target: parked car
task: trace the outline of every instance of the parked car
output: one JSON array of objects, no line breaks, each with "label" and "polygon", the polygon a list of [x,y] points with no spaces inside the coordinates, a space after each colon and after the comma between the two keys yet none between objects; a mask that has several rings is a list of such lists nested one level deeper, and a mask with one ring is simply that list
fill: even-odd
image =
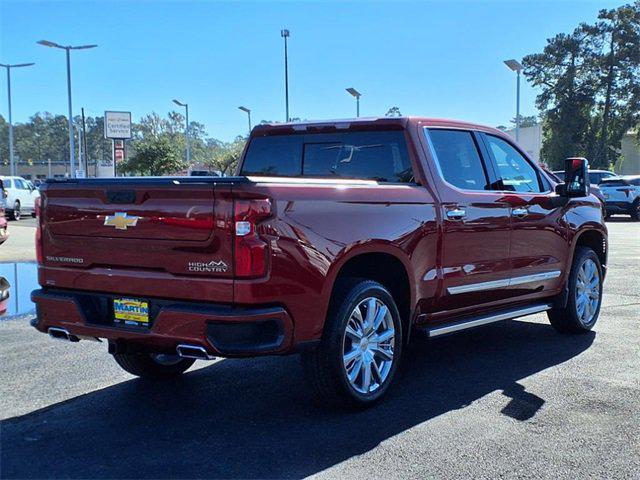
[{"label": "parked car", "polygon": [[7,311],[9,306],[10,290],[10,285],[6,278],[0,275],[0,316],[5,314]]},{"label": "parked car", "polygon": [[4,202],[0,200],[0,245],[4,243],[9,237],[7,221],[6,219],[4,206]]},{"label": "parked car", "polygon": [[300,353],[313,390],[325,403],[364,406],[379,400],[393,382],[404,349],[416,328],[436,337],[499,321],[547,311],[551,325],[560,332],[581,333],[591,330],[598,319],[607,260],[607,236],[602,204],[588,192],[586,161],[573,158],[566,163],[567,184],[555,184],[513,140],[499,130],[464,122],[402,117],[313,123],[259,125],[253,129],[236,177],[193,177],[48,180],[42,188],[42,204],[36,233],[40,288],[31,294],[38,308],[34,328],[62,340],[106,339],[117,364],[134,375],[159,379],[181,374],[197,359]]},{"label": "parked car", "polygon": [[[598,185],[604,180],[610,178],[618,176],[613,172],[607,170],[589,169],[589,179],[591,185]],[[554,171],[553,173],[557,176],[564,182],[564,171]]]},{"label": "parked car", "polygon": [[35,216],[35,200],[40,195],[38,191],[31,182],[21,177],[13,176],[0,176],[0,180],[2,180],[4,189],[7,193],[6,204],[6,211],[9,219],[19,220],[24,212]]},{"label": "parked car", "polygon": [[633,220],[640,220],[640,175],[637,176],[629,176],[613,177],[605,180],[601,183],[600,187],[605,199],[606,215],[619,214],[629,214]]}]

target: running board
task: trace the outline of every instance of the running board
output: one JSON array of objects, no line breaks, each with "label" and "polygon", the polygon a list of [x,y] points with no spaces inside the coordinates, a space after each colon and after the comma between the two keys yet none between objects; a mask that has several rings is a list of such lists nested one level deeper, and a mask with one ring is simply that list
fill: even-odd
[{"label": "running board", "polygon": [[500,321],[512,319],[546,311],[552,309],[552,304],[545,303],[531,306],[499,311],[494,313],[477,316],[453,323],[427,328],[426,330],[430,338],[480,326]]}]

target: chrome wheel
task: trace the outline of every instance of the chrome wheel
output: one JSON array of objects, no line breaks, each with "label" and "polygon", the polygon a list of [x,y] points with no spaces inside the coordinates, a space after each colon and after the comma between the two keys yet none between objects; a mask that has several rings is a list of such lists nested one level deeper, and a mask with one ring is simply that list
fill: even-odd
[{"label": "chrome wheel", "polygon": [[583,325],[589,325],[593,319],[597,312],[600,300],[600,278],[598,269],[594,261],[587,258],[581,266],[577,276],[577,283],[575,293],[576,297],[575,299],[577,314],[580,321]]},{"label": "chrome wheel", "polygon": [[382,386],[389,375],[394,362],[394,351],[395,329],[392,315],[388,307],[379,299],[372,296],[361,301],[353,310],[347,323],[343,339],[343,366],[350,385],[359,393],[366,394],[374,392]]}]

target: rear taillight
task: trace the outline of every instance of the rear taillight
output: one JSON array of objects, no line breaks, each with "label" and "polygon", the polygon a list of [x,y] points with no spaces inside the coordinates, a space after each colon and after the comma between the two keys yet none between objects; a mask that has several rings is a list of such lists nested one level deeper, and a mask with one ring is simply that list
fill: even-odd
[{"label": "rear taillight", "polygon": [[42,246],[42,237],[41,214],[41,197],[37,197],[35,200],[36,227],[35,237],[35,241],[36,257],[38,263],[43,263]]},{"label": "rear taillight", "polygon": [[267,271],[267,262],[268,244],[258,235],[257,228],[259,222],[271,216],[271,202],[267,199],[239,199],[234,202],[234,240],[235,273],[236,277],[257,277],[264,276]]}]

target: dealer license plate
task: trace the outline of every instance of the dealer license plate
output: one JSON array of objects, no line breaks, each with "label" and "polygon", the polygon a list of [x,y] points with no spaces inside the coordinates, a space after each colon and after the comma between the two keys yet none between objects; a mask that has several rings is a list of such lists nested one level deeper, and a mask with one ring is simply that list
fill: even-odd
[{"label": "dealer license plate", "polygon": [[127,325],[140,326],[149,326],[148,302],[140,300],[128,298],[117,298],[113,300],[114,319],[116,323]]}]

